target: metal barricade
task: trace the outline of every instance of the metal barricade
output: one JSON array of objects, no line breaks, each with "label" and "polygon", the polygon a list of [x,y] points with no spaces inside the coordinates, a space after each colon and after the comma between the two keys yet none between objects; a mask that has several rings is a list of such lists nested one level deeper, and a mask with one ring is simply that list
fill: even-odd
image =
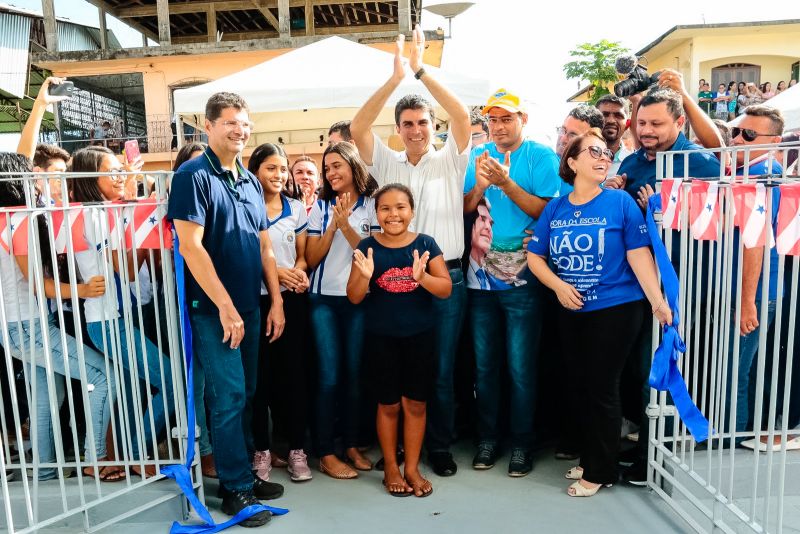
[{"label": "metal barricade", "polygon": [[[10,532],[33,532],[52,525],[72,531],[95,531],[148,510],[149,515],[163,506],[159,522],[188,518],[187,502],[176,484],[159,473],[161,466],[186,462],[186,382],[171,245],[173,235],[165,221],[169,173],[114,174],[110,181],[124,180],[128,201],[76,203],[56,202],[50,199],[70,199],[78,179],[101,176],[69,173],[58,175],[0,173],[0,185],[12,184],[23,194],[21,205],[0,207],[0,280],[0,344],[3,348],[0,409],[0,523]],[[194,486],[203,500],[199,465],[192,471]],[[116,483],[102,479],[120,477]]]},{"label": "metal barricade", "polygon": [[[672,230],[666,216],[661,222],[662,237],[680,281],[680,332],[687,349],[678,364],[692,399],[709,422],[709,440],[699,445],[683,425],[667,393],[651,390],[649,409],[648,487],[665,500],[696,532],[800,532],[800,449],[800,421],[790,421],[790,416],[800,420],[800,414],[790,412],[791,403],[800,403],[800,381],[791,379],[800,364],[800,347],[795,343],[798,320],[797,310],[800,256],[775,255],[770,227],[778,208],[772,190],[784,184],[800,183],[796,163],[790,171],[770,172],[800,150],[800,143],[727,148],[710,151],[722,162],[719,177],[703,179],[716,184],[717,226],[712,239],[695,240],[690,226],[700,218],[689,206],[703,197],[692,198],[692,177],[688,151],[669,152],[657,154],[657,180],[661,188],[674,186],[680,178],[680,230]],[[740,184],[764,184],[766,246],[746,249],[735,223],[735,210]],[[737,295],[743,295],[743,278],[760,275],[759,287],[762,298],[756,300],[759,328],[755,337],[740,337],[741,306]],[[757,150],[770,150],[761,160],[767,174],[750,176],[749,167],[758,159],[750,155]],[[749,382],[749,402],[742,406],[740,387]],[[747,355],[756,341],[757,347],[751,365],[747,365]],[[737,411],[739,423],[750,416],[744,430],[736,431]],[[654,350],[659,341],[659,327],[653,324]],[[685,175],[673,174],[680,157]],[[756,271],[751,262],[760,255],[761,268]],[[737,177],[737,156],[744,164]],[[741,442],[752,444],[753,451],[742,446]]]}]

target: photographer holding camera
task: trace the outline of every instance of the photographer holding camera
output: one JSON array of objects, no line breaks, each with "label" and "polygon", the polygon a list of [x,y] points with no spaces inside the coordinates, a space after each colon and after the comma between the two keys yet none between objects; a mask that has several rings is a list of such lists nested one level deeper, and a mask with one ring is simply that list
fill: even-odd
[{"label": "photographer holding camera", "polygon": [[[647,78],[639,78],[634,85],[634,77],[616,84],[623,87],[624,97],[630,95],[632,106],[631,121],[632,131],[642,147],[624,160],[619,169],[619,175],[604,182],[607,188],[623,188],[636,199],[640,188],[645,188],[650,195],[654,191],[656,175],[656,152],[723,147],[724,143],[718,130],[711,119],[698,105],[684,87],[682,74],[672,69],[665,69]],[[695,177],[713,177],[720,175],[720,161],[712,154],[698,152],[689,156],[689,175]],[[690,142],[681,131],[687,119],[702,146]],[[673,158],[673,176],[684,176],[684,158]],[[649,87],[649,91],[644,97],[624,91],[634,89],[643,90]],[[649,81],[656,80],[655,84],[650,85]],[[620,93],[619,89],[615,86],[615,92]]]}]

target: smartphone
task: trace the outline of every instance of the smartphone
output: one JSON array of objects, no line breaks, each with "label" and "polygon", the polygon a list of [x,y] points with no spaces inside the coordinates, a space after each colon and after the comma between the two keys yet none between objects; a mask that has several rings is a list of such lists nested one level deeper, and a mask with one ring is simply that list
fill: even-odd
[{"label": "smartphone", "polygon": [[140,157],[140,151],[137,139],[125,141],[124,147],[124,151],[127,162],[130,163],[134,161]]},{"label": "smartphone", "polygon": [[65,81],[59,84],[50,84],[48,87],[48,94],[52,96],[65,96],[71,98],[74,91],[74,83],[69,81]]}]

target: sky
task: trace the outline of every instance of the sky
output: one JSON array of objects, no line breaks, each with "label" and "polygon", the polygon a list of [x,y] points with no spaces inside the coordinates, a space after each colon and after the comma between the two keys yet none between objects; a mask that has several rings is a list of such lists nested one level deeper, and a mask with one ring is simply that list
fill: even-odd
[{"label": "sky", "polygon": [[[487,78],[493,88],[503,87],[519,94],[530,102],[532,128],[550,134],[572,106],[564,101],[583,85],[577,80],[566,80],[561,66],[571,60],[568,52],[583,42],[597,42],[603,39],[617,41],[633,51],[639,50],[676,25],[800,18],[800,3],[786,0],[759,3],[756,11],[752,0],[727,0],[723,3],[703,3],[696,0],[672,0],[650,4],[617,1],[607,2],[580,0],[547,2],[546,13],[541,3],[524,0],[475,0],[473,6],[453,19],[451,38],[445,43],[442,62],[443,68],[475,77]],[[55,0],[56,14],[81,23],[98,25],[97,9],[84,0]],[[141,47],[141,35],[110,16],[108,27],[113,30],[124,47]],[[446,20],[423,10],[422,27],[427,30],[448,29]],[[2,0],[17,6],[41,11],[41,0]],[[423,0],[423,6],[453,2],[449,0]]]}]

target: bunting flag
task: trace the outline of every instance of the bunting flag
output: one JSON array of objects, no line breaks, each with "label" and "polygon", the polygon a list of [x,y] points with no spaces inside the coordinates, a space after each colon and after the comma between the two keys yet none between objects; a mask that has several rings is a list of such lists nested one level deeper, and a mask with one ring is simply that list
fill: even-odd
[{"label": "bunting flag", "polygon": [[0,245],[4,248],[7,253],[12,253],[13,246],[13,254],[19,256],[24,256],[28,254],[28,224],[30,212],[17,212],[12,210],[18,209],[25,210],[26,206],[17,206],[19,207],[8,208],[8,212],[0,213]]},{"label": "bunting flag", "polygon": [[777,243],[777,253],[784,255],[800,256],[800,183],[780,185],[780,203],[778,211]]},{"label": "bunting flag", "polygon": [[719,217],[718,194],[718,182],[707,181],[703,180],[692,180],[691,185],[690,212],[690,223],[692,236],[697,240],[716,240]]},{"label": "bunting flag", "polygon": [[67,252],[68,246],[68,236],[71,235],[73,252],[80,252],[89,249],[84,236],[85,232],[84,210],[79,208],[81,203],[71,203],[69,208],[78,207],[77,209],[68,209],[52,211],[52,217],[54,244],[56,254],[62,254]]},{"label": "bunting flag", "polygon": [[770,246],[775,245],[771,225],[767,223],[767,191],[764,184],[757,183],[735,184],[732,189],[733,193],[735,211],[734,224],[739,228],[743,243],[746,248],[763,247],[766,243],[766,239],[768,232],[770,237]]},{"label": "bunting flag", "polygon": [[661,202],[663,217],[662,222],[662,226],[674,230],[680,230],[680,214],[682,202],[682,179],[665,179],[662,181],[661,194]]},{"label": "bunting flag", "polygon": [[166,206],[154,200],[145,200],[124,208],[125,239],[126,249],[160,249],[162,240],[166,249],[172,249],[171,226],[166,217]]}]

